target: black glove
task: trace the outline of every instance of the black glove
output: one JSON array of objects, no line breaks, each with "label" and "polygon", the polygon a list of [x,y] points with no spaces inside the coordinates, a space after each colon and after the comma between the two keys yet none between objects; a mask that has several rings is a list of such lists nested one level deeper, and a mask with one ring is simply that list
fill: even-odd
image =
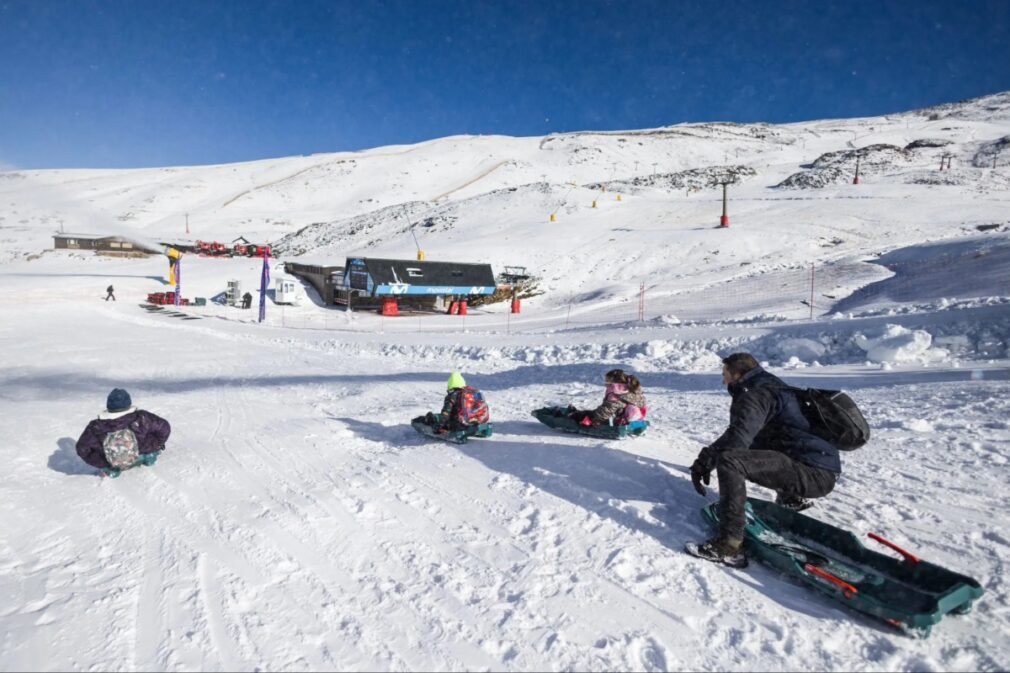
[{"label": "black glove", "polygon": [[437,425],[437,419],[435,415],[431,412],[427,412],[425,419],[425,423],[430,426],[434,426]]},{"label": "black glove", "polygon": [[701,496],[705,496],[707,492],[705,486],[710,485],[710,476],[716,464],[716,456],[710,451],[709,447],[705,447],[701,452],[690,468],[690,473],[693,485],[695,489]]}]

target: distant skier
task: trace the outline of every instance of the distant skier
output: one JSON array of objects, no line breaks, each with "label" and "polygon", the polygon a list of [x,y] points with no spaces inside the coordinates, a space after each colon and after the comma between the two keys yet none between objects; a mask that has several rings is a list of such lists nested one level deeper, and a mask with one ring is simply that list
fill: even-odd
[{"label": "distant skier", "polygon": [[489,409],[481,392],[475,388],[467,386],[463,376],[458,372],[452,372],[447,382],[447,391],[441,411],[437,414],[429,412],[424,419],[427,424],[439,431],[458,431],[489,422]]},{"label": "distant skier", "polygon": [[736,567],[744,567],[747,563],[743,548],[745,521],[746,481],[776,490],[778,504],[799,511],[810,506],[809,498],[823,497],[832,491],[841,470],[839,448],[810,432],[810,425],[803,413],[795,392],[789,390],[785,383],[759,366],[749,353],[734,353],[723,360],[723,381],[732,397],[729,427],[714,443],[702,449],[690,470],[693,485],[700,495],[705,495],[711,472],[716,469],[719,487],[719,535],[705,542],[687,544],[686,551],[698,557]]},{"label": "distant skier", "polygon": [[614,369],[607,372],[605,376],[606,389],[603,403],[593,410],[577,410],[571,407],[568,415],[584,426],[617,425],[625,425],[631,422],[644,419],[646,414],[646,399],[642,391],[640,382],[634,375],[628,374],[620,369]]},{"label": "distant skier", "polygon": [[114,289],[113,285],[109,285],[107,288],[107,295],[104,301],[108,301],[110,298],[114,301],[116,301],[116,298],[114,294]]},{"label": "distant skier", "polygon": [[252,297],[251,293],[247,291],[242,298],[242,309],[248,309],[251,307]]},{"label": "distant skier", "polygon": [[118,477],[122,470],[141,465],[152,465],[163,450],[171,431],[169,422],[152,413],[133,406],[131,398],[126,390],[117,388],[111,391],[107,399],[106,410],[88,424],[76,444],[76,451],[84,462],[101,470],[104,476]]}]

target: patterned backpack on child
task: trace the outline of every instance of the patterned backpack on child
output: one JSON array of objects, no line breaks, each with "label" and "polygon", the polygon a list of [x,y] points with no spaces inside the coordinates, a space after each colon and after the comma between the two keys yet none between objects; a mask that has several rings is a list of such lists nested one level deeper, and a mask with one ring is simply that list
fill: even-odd
[{"label": "patterned backpack on child", "polygon": [[455,419],[460,425],[485,424],[489,419],[489,409],[480,391],[471,387],[467,386],[460,389],[455,412]]},{"label": "patterned backpack on child", "polygon": [[140,457],[139,448],[139,443],[133,430],[128,427],[110,432],[103,439],[103,451],[106,459],[114,469],[125,469],[134,465]]}]

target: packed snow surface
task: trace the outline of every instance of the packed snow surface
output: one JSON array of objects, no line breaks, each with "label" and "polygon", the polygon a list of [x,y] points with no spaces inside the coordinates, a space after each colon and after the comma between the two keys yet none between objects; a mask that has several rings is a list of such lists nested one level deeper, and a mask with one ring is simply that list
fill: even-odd
[{"label": "packed snow surface", "polygon": [[[453,137],[410,146],[216,166],[114,171],[11,171],[0,174],[0,431],[5,478],[0,487],[0,668],[44,670],[1005,670],[1010,662],[1009,534],[1010,378],[1010,168],[999,164],[1010,129],[1010,94],[886,117],[786,125],[697,124],[638,131],[554,135],[543,138]],[[986,592],[970,615],[945,617],[928,640],[913,640],[756,564],[740,572],[687,557],[682,545],[709,536],[698,510],[717,496],[695,494],[686,468],[724,428],[730,401],[720,383],[720,357],[747,349],[793,385],[844,388],[856,399],[874,427],[870,445],[843,456],[844,476],[809,514],[857,533],[876,532],[930,561],[978,578]],[[122,259],[49,249],[59,229],[160,242],[246,239],[274,243],[281,260],[340,265],[350,255],[414,256],[414,236],[429,258],[527,266],[542,291],[513,316],[502,303],[474,309],[465,317],[410,313],[395,319],[326,308],[306,285],[293,306],[266,300],[267,318],[217,303],[231,278],[255,291],[260,260],[183,257],[183,294],[210,299],[206,307],[142,309],[147,293],[168,290],[165,258]],[[104,480],[77,458],[73,445],[115,386],[172,423],[173,434],[158,464]],[[619,365],[642,378],[652,425],[643,438],[611,442],[554,433],[530,417],[531,409],[553,403],[598,404],[604,371]],[[460,370],[489,400],[496,434],[459,446],[425,441],[409,427],[410,418],[438,408],[449,371]],[[721,174],[729,183],[731,227],[720,230]],[[850,184],[856,156],[867,163],[861,185]],[[937,171],[942,152],[954,156],[951,170]],[[118,301],[101,301],[113,283]]]}]

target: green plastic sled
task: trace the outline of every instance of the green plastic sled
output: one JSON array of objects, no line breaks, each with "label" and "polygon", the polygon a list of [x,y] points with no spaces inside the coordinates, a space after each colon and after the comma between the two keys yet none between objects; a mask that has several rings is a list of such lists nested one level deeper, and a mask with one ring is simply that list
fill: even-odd
[{"label": "green plastic sled", "polygon": [[532,415],[539,421],[549,427],[571,433],[606,439],[618,439],[641,436],[649,426],[649,422],[645,420],[634,421],[626,425],[588,426],[583,426],[568,416],[568,410],[562,407],[544,407],[533,411]]},{"label": "green plastic sled", "polygon": [[[974,579],[920,559],[871,532],[870,538],[898,552],[900,559],[866,548],[853,533],[760,499],[748,499],[746,510],[745,545],[750,556],[819,591],[853,609],[883,620],[910,635],[923,638],[928,636],[932,627],[947,613],[966,614],[984,591]],[[718,504],[714,503],[702,509],[702,515],[713,527],[718,525]]]},{"label": "green plastic sled", "polygon": [[434,428],[426,423],[424,415],[415,418],[411,421],[411,425],[418,433],[428,437],[452,443],[463,444],[467,443],[469,438],[488,438],[492,436],[493,432],[493,424],[489,423],[470,426],[467,430],[436,432]]}]

